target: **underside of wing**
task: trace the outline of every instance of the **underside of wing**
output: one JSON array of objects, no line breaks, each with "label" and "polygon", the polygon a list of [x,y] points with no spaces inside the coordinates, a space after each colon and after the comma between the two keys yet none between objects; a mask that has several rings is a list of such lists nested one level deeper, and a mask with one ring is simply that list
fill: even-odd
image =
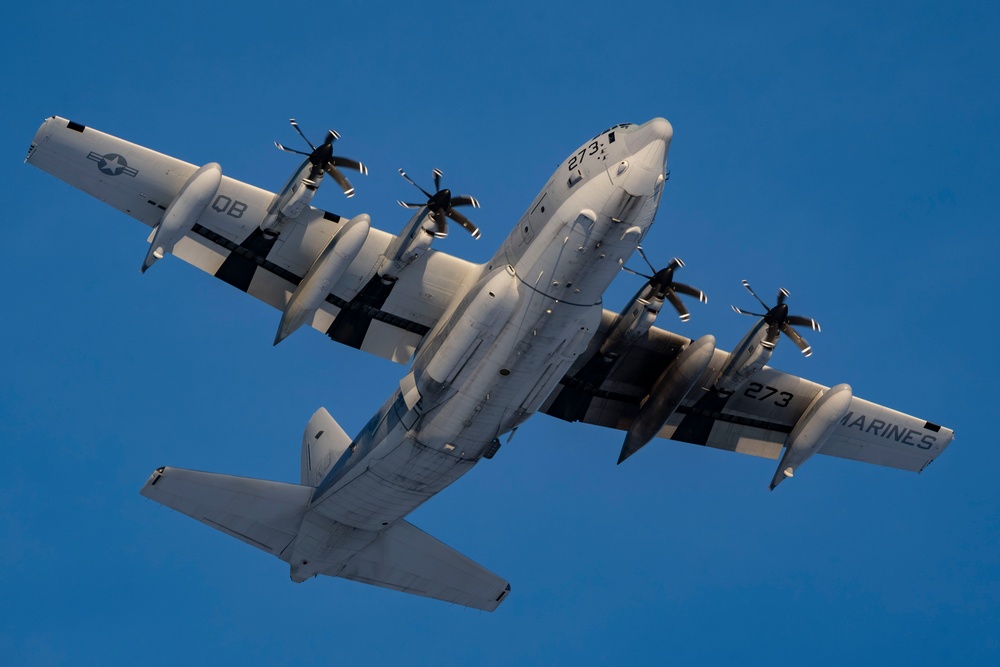
[{"label": "underside of wing", "polygon": [[[676,407],[657,425],[657,436],[776,460],[805,427],[815,424],[817,407],[831,388],[765,366],[734,391],[719,391],[713,386],[730,357],[726,351],[714,350],[706,366]],[[605,310],[600,331],[542,408],[545,413],[569,421],[578,421],[629,431],[646,403],[653,400],[658,383],[676,371],[675,363],[682,353],[693,345],[691,340],[654,327],[617,358],[606,358],[600,351],[602,341],[615,322],[616,314]],[[819,411],[831,422],[817,453],[918,472],[935,459],[954,438],[951,429],[851,396],[837,413]]]},{"label": "underside of wing", "polygon": [[[321,255],[340,241],[349,219],[308,206],[274,234],[260,228],[276,195],[223,175],[205,200],[207,204],[182,227],[168,252],[285,313],[300,286],[316,273]],[[376,272],[395,236],[372,228],[345,266],[335,272],[336,280],[326,289],[304,322],[339,342],[400,363],[407,363],[423,336],[432,329],[470,275],[477,273],[478,265],[430,249],[391,280],[381,280]],[[171,208],[200,169],[183,161],[59,117],[51,117],[38,129],[26,161],[153,228],[150,235],[151,253]]]}]

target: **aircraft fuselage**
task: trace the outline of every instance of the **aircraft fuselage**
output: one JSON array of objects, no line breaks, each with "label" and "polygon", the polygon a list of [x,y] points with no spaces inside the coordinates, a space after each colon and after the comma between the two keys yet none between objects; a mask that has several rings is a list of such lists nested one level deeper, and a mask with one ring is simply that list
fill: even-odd
[{"label": "aircraft fuselage", "polygon": [[665,159],[673,129],[665,119],[655,119],[642,125],[618,125],[591,139],[562,163],[491,260],[483,265],[479,278],[441,319],[417,352],[409,373],[318,486],[291,555],[293,579],[302,580],[318,573],[308,563],[322,561],[324,574],[340,552],[345,560],[358,548],[464,474],[507,433],[533,415],[596,332],[602,316],[602,294],[636,248],[654,219],[665,179]]}]

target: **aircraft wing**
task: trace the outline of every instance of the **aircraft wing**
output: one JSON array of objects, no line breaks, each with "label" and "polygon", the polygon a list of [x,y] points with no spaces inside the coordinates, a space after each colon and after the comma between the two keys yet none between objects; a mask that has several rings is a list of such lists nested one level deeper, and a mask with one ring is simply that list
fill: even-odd
[{"label": "aircraft wing", "polygon": [[[219,190],[191,229],[177,242],[172,254],[283,312],[289,298],[327,245],[348,220],[310,206],[271,239],[258,228],[275,194],[223,175]],[[308,324],[338,341],[399,363],[407,363],[420,340],[435,325],[474,264],[431,249],[405,269],[394,285],[384,285],[375,273],[383,254],[395,236],[373,228],[358,254]],[[33,140],[26,161],[153,228],[190,177],[198,170],[197,166],[59,117],[51,117],[42,124]],[[146,248],[135,257],[138,268]]]},{"label": "aircraft wing", "polygon": [[[659,437],[774,459],[778,458],[793,428],[816,397],[828,387],[765,366],[732,395],[722,395],[710,389],[729,358],[729,352],[716,350],[704,374],[658,433]],[[604,310],[600,331],[541,409],[548,414],[569,421],[579,421],[627,431],[660,374],[692,340],[654,327],[616,360],[606,362],[598,350],[617,314]],[[920,472],[948,446],[954,435],[952,430],[853,396],[847,412],[818,453],[911,471]]]}]

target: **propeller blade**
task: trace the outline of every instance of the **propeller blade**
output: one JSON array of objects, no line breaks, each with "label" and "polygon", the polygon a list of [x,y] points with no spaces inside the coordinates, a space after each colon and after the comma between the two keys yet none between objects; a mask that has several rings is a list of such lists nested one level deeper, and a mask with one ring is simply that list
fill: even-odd
[{"label": "propeller blade", "polygon": [[731,305],[732,309],[739,314],[750,316],[759,317],[765,317],[765,315],[742,310],[734,305]]},{"label": "propeller blade", "polygon": [[667,300],[671,303],[678,312],[681,321],[686,322],[690,320],[690,314],[683,303],[673,290],[667,290],[664,295]]},{"label": "propeller blade", "polygon": [[317,148],[312,144],[302,131],[294,118],[288,120],[292,126],[299,135],[303,138],[314,152]]},{"label": "propeller blade", "polygon": [[653,277],[633,270],[623,265],[621,268],[622,270],[637,276],[645,278],[652,281]]},{"label": "propeller blade", "polygon": [[420,204],[404,202],[398,199],[397,202],[401,207],[411,209],[415,209],[422,208],[426,204]]},{"label": "propeller blade", "polygon": [[430,200],[433,196],[422,188],[416,183],[400,168],[398,171],[403,178],[408,182],[419,190]]},{"label": "propeller blade", "polygon": [[481,234],[479,228],[463,215],[451,208],[446,211],[447,216],[459,224],[469,232],[476,239],[480,238]]},{"label": "propeller blade", "polygon": [[340,139],[340,135],[334,129],[330,129],[326,135],[324,143],[328,144],[332,144],[336,140]]},{"label": "propeller blade", "polygon": [[364,175],[368,175],[368,170],[365,165],[357,161],[346,158],[333,156],[329,162],[334,166],[348,168],[359,172]]},{"label": "propeller blade", "polygon": [[648,259],[643,250],[642,246],[637,246],[637,250],[641,257],[649,267],[654,276],[657,272],[657,271]]},{"label": "propeller blade", "polygon": [[747,280],[743,279],[742,282],[743,285],[747,290],[765,309],[769,311],[770,307],[760,299],[752,289],[749,284]]},{"label": "propeller blade", "polygon": [[821,331],[819,323],[813,319],[799,316],[790,315],[787,319],[787,323],[792,325],[809,327],[813,330],[819,332]]},{"label": "propeller blade", "polygon": [[680,293],[697,298],[702,303],[708,304],[707,294],[698,289],[685,284],[673,282],[672,286],[674,290]]},{"label": "propeller blade", "polygon": [[279,150],[283,151],[297,154],[302,155],[308,157],[311,155],[310,154],[294,149],[288,148],[276,141],[275,140],[274,144]]},{"label": "propeller blade", "polygon": [[783,288],[779,288],[777,299],[777,305],[783,304],[786,298],[790,296],[790,292],[786,289],[782,287]]},{"label": "propeller blade", "polygon": [[324,169],[340,186],[348,198],[353,197],[355,193],[354,188],[350,183],[334,166],[327,164]]},{"label": "propeller blade", "polygon": [[434,168],[432,172],[434,181],[435,191],[440,191],[441,187],[440,188],[440,183],[443,173],[440,169]]},{"label": "propeller blade", "polygon": [[806,357],[810,356],[812,353],[811,347],[787,322],[781,325],[781,331],[797,345]]},{"label": "propeller blade", "polygon": [[460,195],[451,198],[450,203],[451,207],[468,205],[476,208],[480,208],[480,204],[478,200],[469,195]]}]

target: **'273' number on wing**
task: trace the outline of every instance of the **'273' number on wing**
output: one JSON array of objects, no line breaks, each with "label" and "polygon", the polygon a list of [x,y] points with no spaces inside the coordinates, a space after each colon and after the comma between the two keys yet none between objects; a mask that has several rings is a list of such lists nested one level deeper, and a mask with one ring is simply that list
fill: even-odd
[{"label": "'273' number on wing", "polygon": [[776,388],[770,386],[766,386],[756,382],[750,382],[747,388],[744,392],[745,397],[761,401],[770,399],[777,394],[780,398],[772,402],[775,406],[784,408],[788,406],[794,397],[791,393],[784,391],[780,391]]}]

